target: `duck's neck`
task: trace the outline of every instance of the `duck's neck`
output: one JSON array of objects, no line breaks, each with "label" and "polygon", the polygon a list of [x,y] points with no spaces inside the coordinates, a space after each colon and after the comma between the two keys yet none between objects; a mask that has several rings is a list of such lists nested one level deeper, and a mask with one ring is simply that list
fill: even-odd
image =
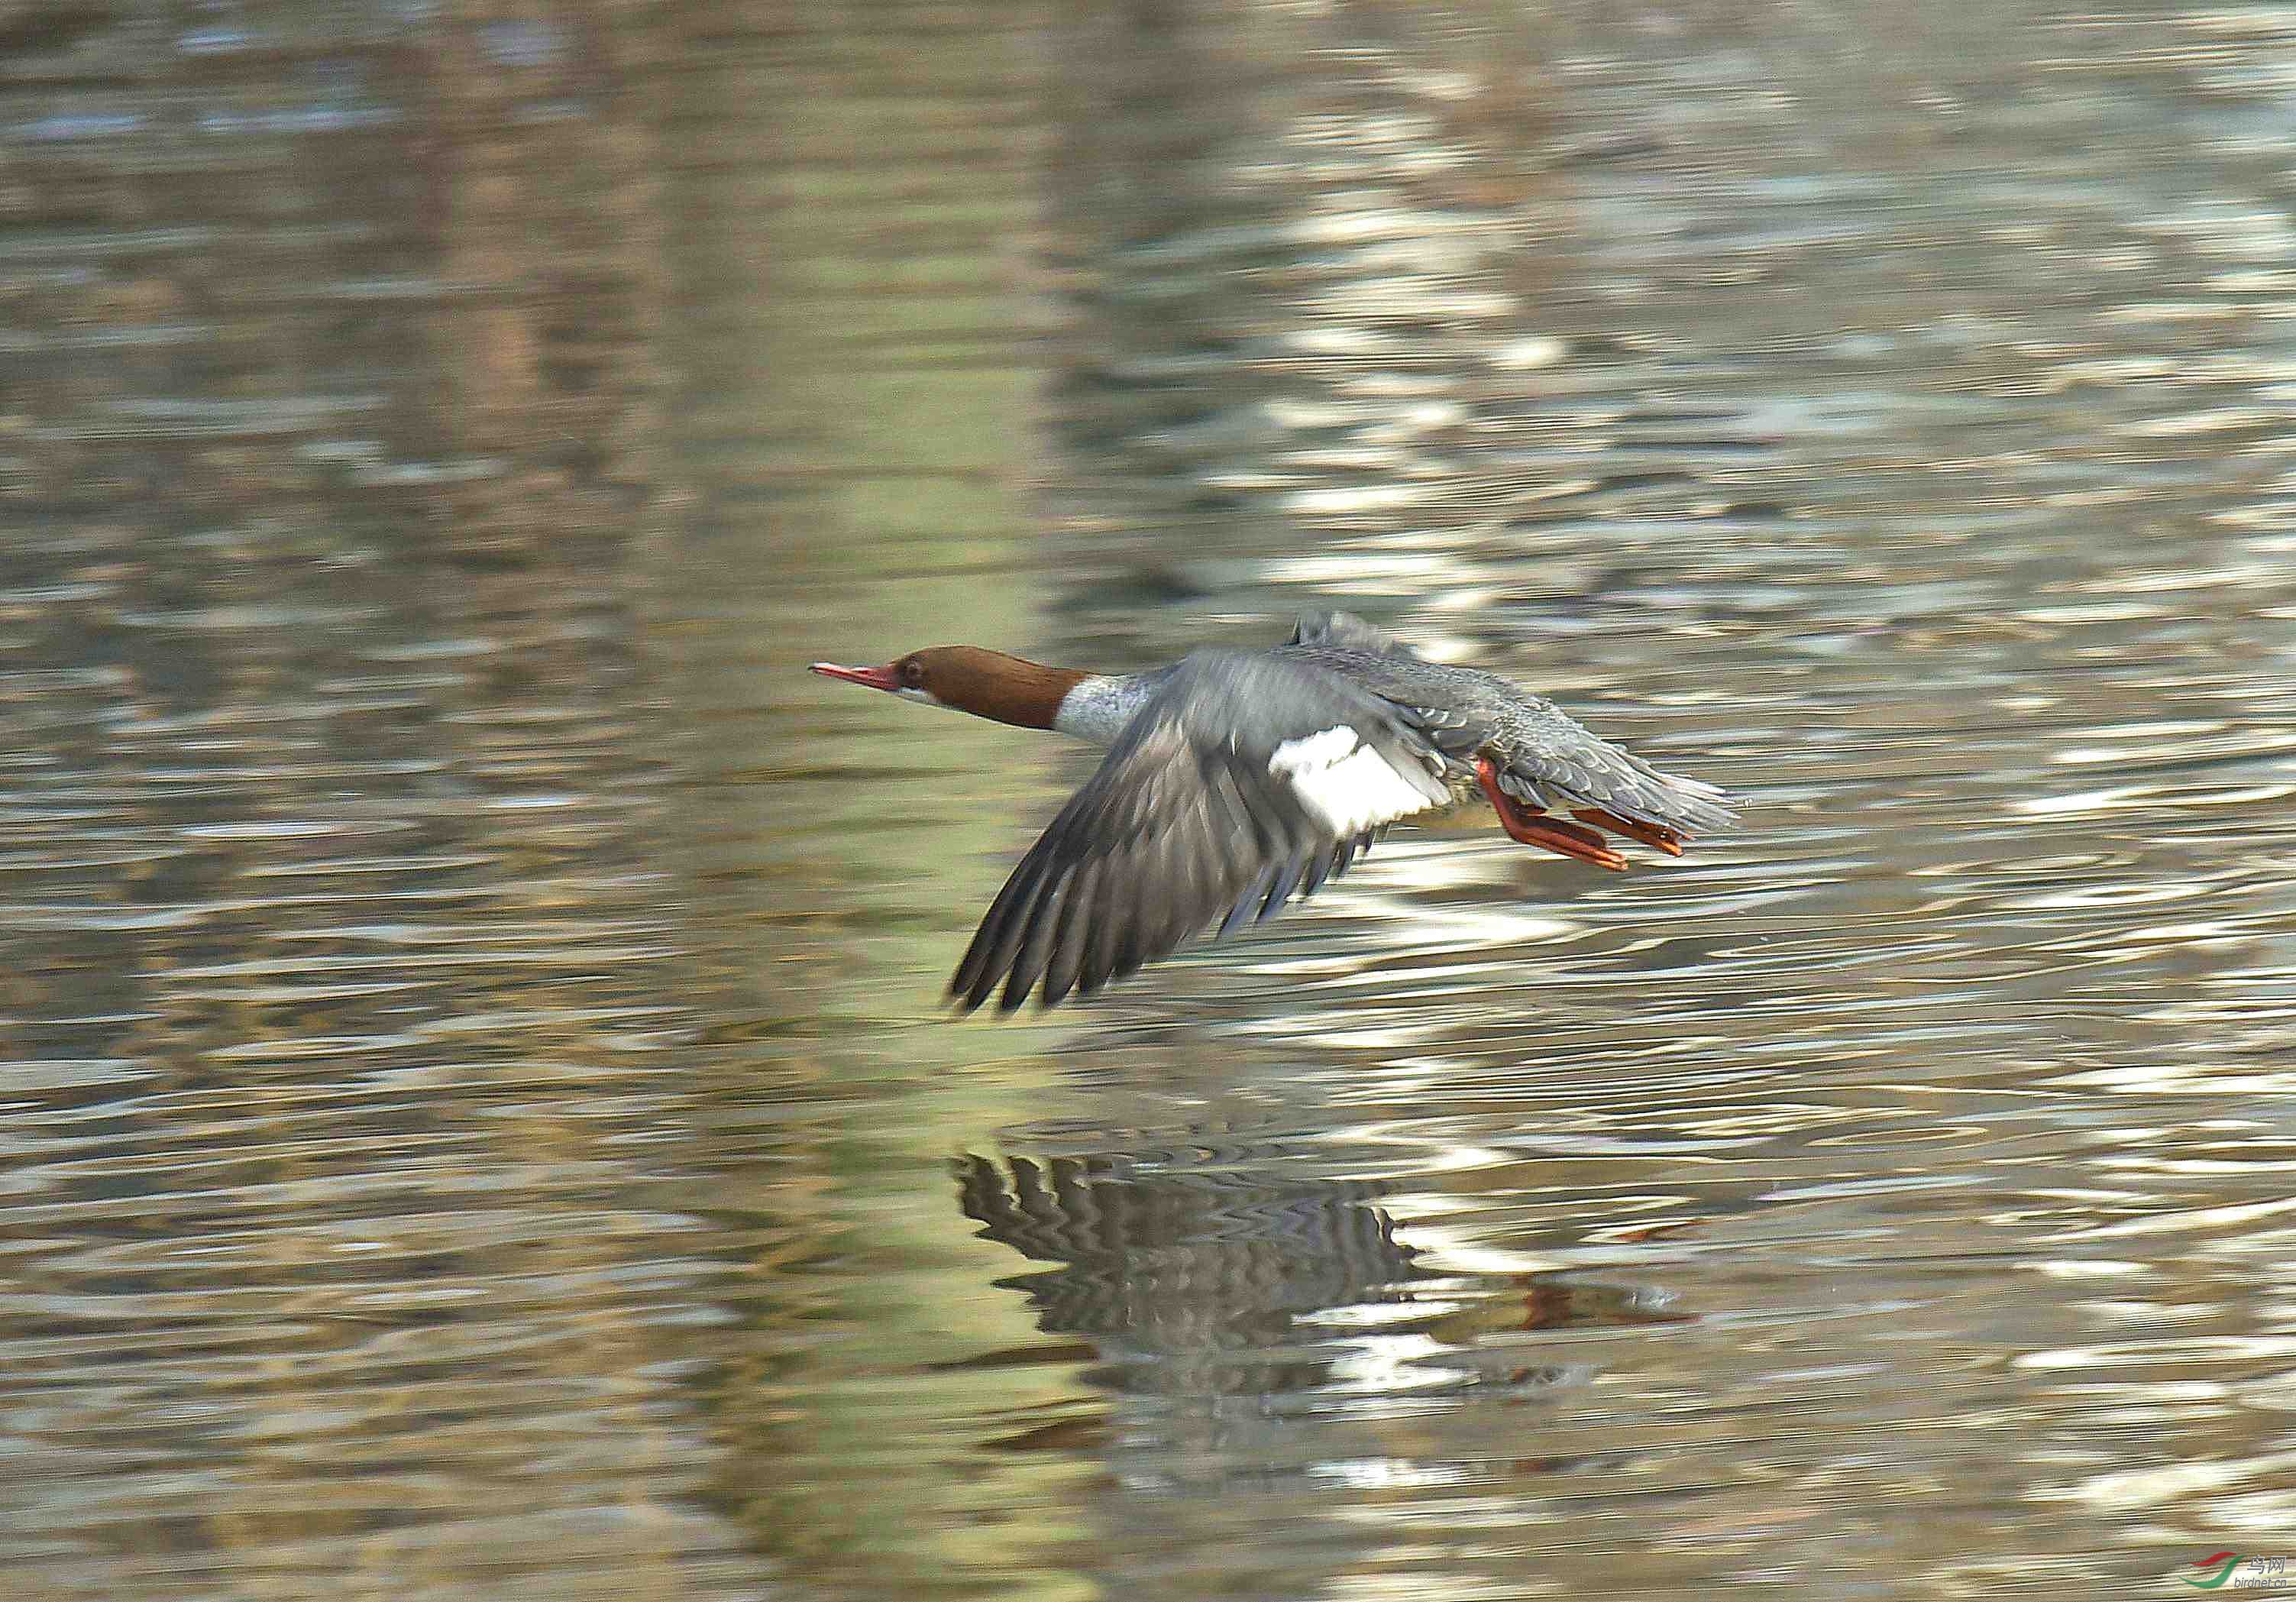
[{"label": "duck's neck", "polygon": [[1111,744],[1152,694],[1156,686],[1151,675],[1087,675],[1079,678],[1062,697],[1050,726],[1054,729],[1103,746]]},{"label": "duck's neck", "polygon": [[1072,689],[1089,677],[1080,671],[1042,664],[977,647],[955,646],[917,654],[933,658],[928,698],[974,716],[1018,727],[1039,729],[1055,728],[1058,711]]}]

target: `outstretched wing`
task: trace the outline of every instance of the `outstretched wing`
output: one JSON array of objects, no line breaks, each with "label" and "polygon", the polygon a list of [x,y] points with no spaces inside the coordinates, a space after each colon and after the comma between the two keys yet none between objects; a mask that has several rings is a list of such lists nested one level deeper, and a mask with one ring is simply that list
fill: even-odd
[{"label": "outstretched wing", "polygon": [[1163,957],[1217,918],[1223,932],[1278,912],[1297,889],[1311,892],[1390,822],[1448,801],[1441,756],[1384,702],[1318,667],[1267,654],[1201,650],[1183,661],[1019,864],[985,916],[952,981],[951,991],[969,1011],[1003,985],[1002,1008],[1015,1009],[1038,984],[1046,1006]]},{"label": "outstretched wing", "polygon": [[1340,611],[1309,612],[1300,615],[1289,645],[1329,646],[1417,660],[1417,653],[1393,634],[1373,624],[1354,613]]}]

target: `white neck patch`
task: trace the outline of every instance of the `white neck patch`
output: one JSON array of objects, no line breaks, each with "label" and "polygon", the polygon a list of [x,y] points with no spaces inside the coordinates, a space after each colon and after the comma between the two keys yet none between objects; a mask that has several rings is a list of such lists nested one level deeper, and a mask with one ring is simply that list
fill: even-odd
[{"label": "white neck patch", "polygon": [[1064,695],[1051,724],[1054,730],[1106,746],[1112,743],[1154,693],[1155,686],[1141,676],[1090,676],[1078,682]]}]

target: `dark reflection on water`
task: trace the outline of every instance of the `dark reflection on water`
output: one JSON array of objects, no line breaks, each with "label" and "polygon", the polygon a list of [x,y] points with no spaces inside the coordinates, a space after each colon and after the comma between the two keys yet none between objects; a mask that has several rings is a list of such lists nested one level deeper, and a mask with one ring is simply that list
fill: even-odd
[{"label": "dark reflection on water", "polygon": [[[1397,1187],[1387,1180],[1326,1177],[1332,1158],[1304,1140],[1198,1130],[1184,1145],[1075,1155],[962,1158],[955,1164],[962,1208],[987,1236],[1048,1268],[997,1281],[1022,1291],[1046,1335],[1090,1336],[1088,1347],[984,1352],[968,1364],[1086,1360],[1081,1378],[1115,1401],[1066,1403],[1020,1414],[980,1448],[997,1454],[1090,1452],[1106,1460],[1124,1494],[1110,1511],[1111,1579],[1150,1585],[1259,1583],[1296,1594],[1321,1590],[1370,1557],[1385,1538],[1375,1525],[1334,1516],[1333,1491],[1385,1482],[1391,1468],[1377,1458],[1334,1458],[1334,1433],[1349,1422],[1401,1421],[1444,1406],[1521,1409],[1584,1387],[1595,1370],[1509,1336],[1679,1322],[1663,1293],[1576,1275],[1451,1273],[1429,1266],[1376,1200]],[[1592,1466],[1525,1450],[1517,1471],[1536,1475]]]},{"label": "dark reflection on water", "polygon": [[[2127,1592],[2209,1552],[2286,1544],[2296,1326],[2290,1297],[2292,627],[2290,28],[2270,11],[1208,4],[1050,12],[977,6],[80,11],[2,19],[0,723],[6,1179],[0,1183],[0,1547],[24,1596],[1414,1596]],[[1081,760],[1017,733],[834,693],[800,665],[962,637],[1099,666],[1146,663],[1333,596],[1563,698],[1653,755],[1745,792],[1749,827],[1680,863],[1598,876],[1477,832],[1406,835],[1315,908],[1065,1015],[956,1027],[935,999],[971,921]]]},{"label": "dark reflection on water", "polygon": [[[1456,1320],[1467,1286],[1427,1267],[1373,1200],[1393,1187],[1388,1182],[1319,1180],[1282,1174],[1280,1155],[1219,1146],[1172,1152],[994,1160],[968,1155],[955,1164],[962,1209],[989,1237],[1055,1269],[1003,1282],[1026,1291],[1046,1333],[1110,1336],[1125,1372],[1109,1376],[1119,1386],[1175,1393],[1282,1395],[1337,1384],[1344,1358],[1300,1333],[1332,1315],[1414,1335]],[[1611,1288],[1533,1282],[1526,1276],[1513,1303],[1491,1311],[1488,1327],[1555,1328],[1663,1304],[1663,1296],[1622,1296]]]}]

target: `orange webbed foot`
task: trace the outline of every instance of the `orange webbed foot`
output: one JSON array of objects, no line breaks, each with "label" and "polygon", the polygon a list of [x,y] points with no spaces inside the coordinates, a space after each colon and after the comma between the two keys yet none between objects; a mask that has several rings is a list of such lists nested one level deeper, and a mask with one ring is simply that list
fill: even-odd
[{"label": "orange webbed foot", "polygon": [[1583,822],[1640,842],[1672,857],[1682,857],[1687,837],[1665,826],[1622,817],[1603,809],[1576,809],[1572,815]]},{"label": "orange webbed foot", "polygon": [[1614,871],[1624,871],[1628,866],[1625,859],[1608,847],[1595,830],[1528,809],[1499,788],[1495,767],[1488,757],[1478,757],[1476,768],[1480,787],[1493,806],[1505,832],[1512,839]]}]

